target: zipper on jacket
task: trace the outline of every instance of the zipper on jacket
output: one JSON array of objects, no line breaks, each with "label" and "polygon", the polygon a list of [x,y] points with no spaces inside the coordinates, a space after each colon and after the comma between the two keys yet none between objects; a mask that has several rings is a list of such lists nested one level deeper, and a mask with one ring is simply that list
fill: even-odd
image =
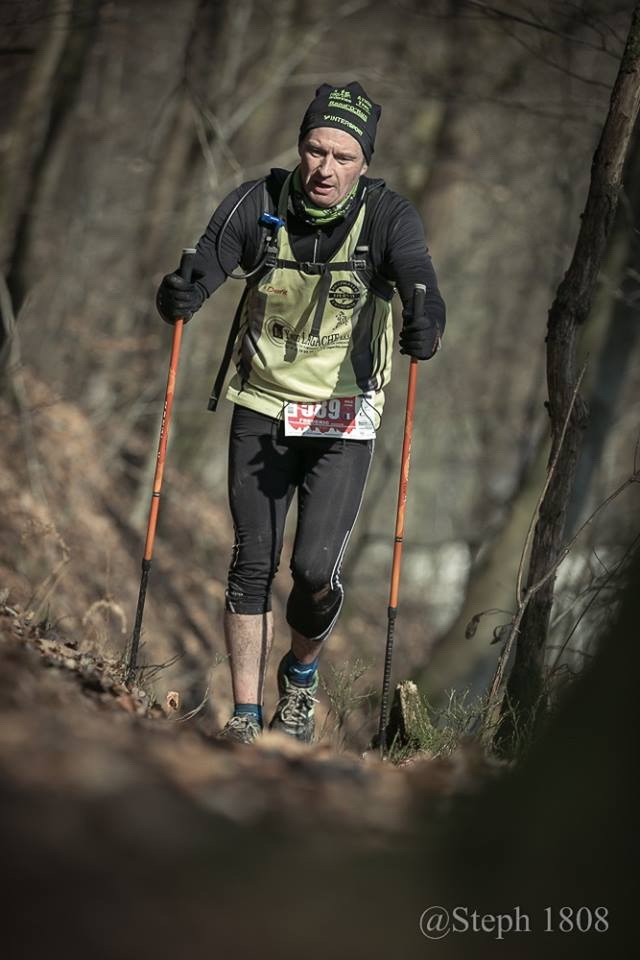
[{"label": "zipper on jacket", "polygon": [[318,229],[315,236],[313,252],[313,262],[316,263],[318,262],[318,248],[321,234],[321,230]]}]

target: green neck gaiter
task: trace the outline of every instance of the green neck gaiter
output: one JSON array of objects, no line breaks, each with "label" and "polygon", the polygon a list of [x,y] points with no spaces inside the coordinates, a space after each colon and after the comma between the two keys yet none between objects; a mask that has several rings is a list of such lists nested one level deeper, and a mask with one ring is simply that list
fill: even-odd
[{"label": "green neck gaiter", "polygon": [[337,204],[328,208],[323,208],[313,205],[303,190],[299,166],[293,172],[291,187],[291,198],[296,214],[311,224],[321,226],[345,216],[355,201],[360,180],[356,181],[350,192]]}]

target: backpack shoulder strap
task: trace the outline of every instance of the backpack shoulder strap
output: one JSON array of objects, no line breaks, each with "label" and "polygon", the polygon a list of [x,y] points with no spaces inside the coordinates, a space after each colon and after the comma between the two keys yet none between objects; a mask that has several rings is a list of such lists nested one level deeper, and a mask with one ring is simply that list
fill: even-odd
[{"label": "backpack shoulder strap", "polygon": [[273,213],[277,213],[278,202],[282,188],[286,180],[290,173],[288,170],[279,168],[272,168],[265,179],[265,187],[269,197],[269,203],[268,212]]},{"label": "backpack shoulder strap", "polygon": [[363,247],[369,248],[369,239],[371,235],[377,209],[381,198],[386,189],[384,182],[380,182],[379,184],[375,184],[372,188],[368,188],[365,200],[365,214],[363,223],[358,241],[358,248]]},{"label": "backpack shoulder strap", "polygon": [[384,181],[380,181],[368,189],[365,199],[365,214],[359,238],[355,250],[355,258],[365,262],[366,266],[360,271],[363,279],[372,290],[384,299],[391,301],[395,291],[394,286],[375,273],[375,269],[370,256],[370,239],[377,225],[377,214],[379,210],[380,201],[387,189]]}]

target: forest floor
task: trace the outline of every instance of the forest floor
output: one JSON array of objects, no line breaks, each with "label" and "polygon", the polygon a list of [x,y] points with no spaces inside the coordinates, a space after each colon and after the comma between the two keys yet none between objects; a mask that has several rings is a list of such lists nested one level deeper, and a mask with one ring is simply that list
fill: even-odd
[{"label": "forest floor", "polygon": [[145,688],[124,682],[121,661],[96,656],[46,622],[37,623],[12,605],[6,591],[0,597],[0,762],[5,780],[27,791],[97,795],[161,778],[202,806],[238,824],[252,823],[274,811],[303,828],[313,822],[335,824],[351,833],[381,839],[393,837],[411,828],[411,813],[417,801],[437,812],[451,795],[473,793],[486,778],[499,772],[501,765],[484,757],[471,743],[446,758],[417,755],[399,764],[380,761],[377,752],[358,754],[333,749],[326,741],[304,746],[288,736],[267,731],[251,746],[222,742],[202,730],[196,719],[183,722],[172,703],[159,705]]},{"label": "forest floor", "polygon": [[[83,650],[82,643],[18,610],[5,588],[0,603],[0,818],[3,836],[3,860],[12,873],[12,901],[22,957],[36,955],[45,929],[61,915],[73,922],[73,936],[51,933],[69,956],[73,945],[84,944],[90,957],[144,956],[145,946],[163,944],[175,956],[186,956],[180,936],[193,936],[202,947],[214,915],[220,924],[219,900],[224,902],[225,931],[216,930],[216,945],[233,949],[254,937],[232,931],[241,918],[245,895],[254,902],[256,885],[263,895],[252,905],[253,920],[262,924],[262,942],[281,943],[283,925],[278,910],[295,903],[299,913],[301,891],[306,891],[309,920],[321,894],[324,907],[338,895],[327,887],[327,876],[337,881],[346,862],[354,871],[354,856],[391,870],[391,859],[412,845],[419,824],[440,822],[456,798],[471,797],[501,770],[469,747],[447,758],[419,758],[398,767],[371,755],[339,753],[326,744],[302,745],[281,734],[267,733],[252,746],[216,741],[192,723],[180,723],[172,706],[153,704],[145,689],[123,683],[120,663]],[[416,913],[405,931],[415,938]],[[324,875],[322,890],[313,891],[319,875]],[[11,944],[11,922],[3,935]]]},{"label": "forest floor", "polygon": [[[123,683],[119,661],[94,655],[75,639],[20,611],[4,589],[0,603],[0,846],[4,871],[2,954],[10,960],[52,957],[130,960],[201,955],[316,960],[329,958],[418,958],[436,949],[439,960],[519,955],[520,959],[620,956],[629,933],[631,887],[617,882],[619,868],[631,855],[628,840],[633,811],[624,803],[626,770],[615,754],[598,750],[597,780],[591,747],[598,735],[576,736],[589,724],[592,694],[579,713],[567,714],[525,769],[505,769],[465,744],[448,757],[418,757],[400,766],[319,744],[307,746],[278,734],[266,734],[250,746],[214,740],[194,723],[177,721],[172,705],[155,705],[143,689]],[[503,916],[509,937],[496,936],[495,926],[430,942],[421,931],[421,919],[444,904],[489,918]],[[609,936],[545,934],[547,904],[607,910]],[[525,914],[534,937],[511,931],[517,910]]]}]

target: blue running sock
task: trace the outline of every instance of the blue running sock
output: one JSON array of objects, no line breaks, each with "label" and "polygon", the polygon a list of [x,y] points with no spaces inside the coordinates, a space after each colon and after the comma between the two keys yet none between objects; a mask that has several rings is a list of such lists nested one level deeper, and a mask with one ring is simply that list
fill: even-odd
[{"label": "blue running sock", "polygon": [[235,703],[233,716],[244,716],[251,715],[253,717],[262,729],[263,726],[262,705],[250,703]]},{"label": "blue running sock", "polygon": [[298,686],[307,687],[313,683],[318,667],[319,657],[316,657],[312,662],[307,664],[302,662],[297,659],[291,650],[284,658],[283,669],[289,680]]}]

